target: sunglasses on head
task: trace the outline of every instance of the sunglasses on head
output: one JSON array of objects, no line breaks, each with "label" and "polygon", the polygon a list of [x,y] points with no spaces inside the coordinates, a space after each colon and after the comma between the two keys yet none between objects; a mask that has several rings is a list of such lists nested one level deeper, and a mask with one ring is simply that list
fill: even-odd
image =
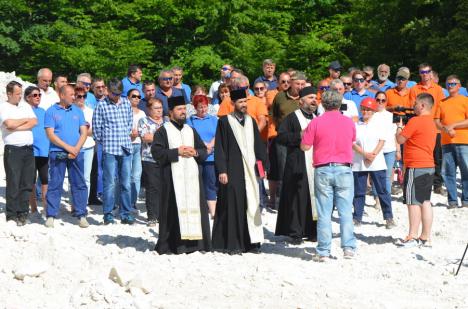
[{"label": "sunglasses on head", "polygon": [[420,70],[419,72],[421,75],[426,74],[432,73],[431,72],[431,70]]},{"label": "sunglasses on head", "polygon": [[172,81],[173,77],[165,77],[161,78],[161,80],[166,81]]},{"label": "sunglasses on head", "polygon": [[40,93],[34,93],[29,95],[35,98],[37,97],[41,97],[43,95]]},{"label": "sunglasses on head", "polygon": [[83,94],[85,95],[76,95],[76,98],[79,99],[86,99],[87,98],[87,94]]},{"label": "sunglasses on head", "polygon": [[132,99],[136,98],[141,99],[141,96],[139,95],[134,95],[136,94],[132,95],[131,96]]},{"label": "sunglasses on head", "polygon": [[454,87],[455,87],[459,84],[457,82],[454,82],[450,83],[446,83],[447,87],[451,88]]},{"label": "sunglasses on head", "polygon": [[354,78],[353,81],[355,82],[364,83],[366,80],[363,78]]},{"label": "sunglasses on head", "polygon": [[254,90],[257,91],[264,91],[265,89],[265,87],[255,87]]}]

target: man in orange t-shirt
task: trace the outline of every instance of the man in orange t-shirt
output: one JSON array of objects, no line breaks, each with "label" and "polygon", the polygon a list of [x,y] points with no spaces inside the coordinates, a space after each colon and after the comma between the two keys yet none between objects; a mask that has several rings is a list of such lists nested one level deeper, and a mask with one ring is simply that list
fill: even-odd
[{"label": "man in orange t-shirt", "polygon": [[387,110],[392,111],[396,107],[412,108],[412,104],[410,104],[409,95],[409,88],[407,88],[407,84],[410,76],[409,72],[405,70],[399,70],[396,75],[396,87],[386,90],[387,102]]},{"label": "man in orange t-shirt", "polygon": [[[429,245],[433,218],[431,202],[430,202],[432,183],[435,167],[433,156],[433,150],[435,146],[435,139],[437,131],[431,112],[434,102],[433,98],[430,94],[424,93],[420,93],[416,98],[414,109],[416,116],[410,119],[404,130],[401,121],[397,128],[396,139],[399,144],[404,144],[404,153],[403,157],[405,169],[404,185],[403,190],[403,197],[408,208],[409,218],[409,232],[407,238],[400,244],[404,247],[413,247],[423,245]],[[422,221],[422,233],[418,238],[419,228]]]},{"label": "man in orange t-shirt", "polygon": [[455,75],[449,75],[446,80],[447,88],[449,92],[449,97],[445,99],[440,103],[435,115],[436,126],[441,130],[441,140],[443,157],[442,170],[442,175],[447,189],[448,197],[448,209],[458,207],[457,188],[456,178],[457,166],[461,171],[462,194],[462,207],[468,207],[468,98],[459,94],[460,84],[460,79]]},{"label": "man in orange t-shirt", "polygon": [[[443,90],[438,84],[433,81],[432,67],[426,63],[421,63],[419,67],[420,82],[411,88],[409,96],[410,104],[414,105],[417,96],[421,93],[428,93],[432,95],[434,100],[434,104],[431,112],[433,117],[438,106],[444,97]],[[441,137],[440,132],[438,132],[436,140],[436,145],[434,149],[435,172],[433,185],[434,193],[445,194],[445,191],[442,187],[443,180],[441,175],[442,157],[442,150],[440,141]]]}]

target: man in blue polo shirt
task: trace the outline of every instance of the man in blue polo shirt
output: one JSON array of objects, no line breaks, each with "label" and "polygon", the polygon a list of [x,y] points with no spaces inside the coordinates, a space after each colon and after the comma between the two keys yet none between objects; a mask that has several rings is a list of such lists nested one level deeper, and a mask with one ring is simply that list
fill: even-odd
[{"label": "man in blue polo shirt", "polygon": [[355,70],[352,76],[353,88],[351,91],[345,93],[344,97],[346,100],[350,100],[354,102],[359,113],[359,117],[361,117],[360,104],[363,99],[367,97],[374,97],[374,94],[367,90],[366,91],[365,84],[366,80],[364,76],[365,76],[365,73],[361,71],[357,70],[356,72]]},{"label": "man in blue polo shirt", "polygon": [[258,82],[265,82],[268,86],[268,90],[272,90],[277,89],[278,85],[278,83],[277,79],[275,75],[276,64],[274,63],[272,59],[265,59],[263,62],[263,71],[264,75],[257,78],[254,82],[255,85]]},{"label": "man in blue polo shirt", "polygon": [[[179,96],[183,96],[183,93],[181,89],[176,88],[173,86],[174,82],[173,72],[170,70],[163,70],[160,74],[158,79],[159,83],[159,87],[156,90],[155,98],[160,99],[163,103],[163,112],[164,116],[168,116],[168,103],[167,99],[174,96],[174,97]],[[189,103],[188,101],[184,103]]]},{"label": "man in blue polo shirt", "polygon": [[370,87],[372,90],[385,92],[387,90],[395,87],[395,84],[388,79],[390,75],[390,68],[388,65],[384,64],[380,64],[377,69],[377,76],[378,76],[377,80],[372,81]]},{"label": "man in blue polo shirt", "polygon": [[134,64],[130,65],[127,72],[127,76],[124,78],[122,80],[123,89],[122,96],[126,97],[129,90],[134,89],[138,89],[142,98],[146,97],[145,96],[144,93],[142,89],[142,85],[141,81],[142,75],[142,70],[140,66],[138,65],[132,65]]},{"label": "man in blue polo shirt", "polygon": [[58,215],[64,178],[66,169],[67,169],[71,186],[71,190],[74,207],[74,216],[78,218],[80,227],[85,228],[90,226],[86,219],[87,211],[87,188],[83,172],[84,168],[83,156],[81,149],[87,137],[88,127],[81,109],[72,104],[75,99],[74,87],[67,85],[60,88],[59,92],[60,102],[53,105],[47,110],[45,115],[44,124],[47,136],[51,142],[49,154],[49,180],[48,189],[46,197],[47,203],[47,219],[45,225],[50,228],[54,227],[54,220]]}]

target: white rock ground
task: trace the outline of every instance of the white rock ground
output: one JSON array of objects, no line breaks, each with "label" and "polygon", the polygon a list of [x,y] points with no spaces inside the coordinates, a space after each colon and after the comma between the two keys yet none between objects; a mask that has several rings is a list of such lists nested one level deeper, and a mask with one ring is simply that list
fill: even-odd
[{"label": "white rock ground", "polygon": [[[385,229],[381,214],[373,208],[367,206],[363,225],[355,230],[358,241],[358,253],[354,260],[344,260],[339,246],[339,227],[335,216],[333,227],[334,234],[332,254],[337,258],[327,263],[318,263],[311,261],[316,243],[307,242],[300,246],[288,246],[284,237],[274,237],[276,214],[267,213],[263,216],[266,239],[261,254],[248,254],[233,256],[218,253],[160,256],[152,250],[156,244],[158,228],[149,228],[143,223],[146,216],[143,202],[139,203],[138,223],[133,226],[122,225],[102,226],[102,207],[90,207],[90,228],[81,230],[68,210],[66,199],[54,229],[44,228],[44,219],[37,215],[31,217],[32,224],[22,227],[5,222],[5,180],[2,162],[0,164],[0,308],[468,308],[468,256],[458,276],[453,276],[468,240],[468,209],[446,210],[446,199],[438,194],[433,196],[434,209],[433,248],[400,249],[394,245],[395,240],[407,234],[407,208],[394,196],[393,209],[398,226],[390,231]],[[113,281],[109,278],[113,268]]]}]

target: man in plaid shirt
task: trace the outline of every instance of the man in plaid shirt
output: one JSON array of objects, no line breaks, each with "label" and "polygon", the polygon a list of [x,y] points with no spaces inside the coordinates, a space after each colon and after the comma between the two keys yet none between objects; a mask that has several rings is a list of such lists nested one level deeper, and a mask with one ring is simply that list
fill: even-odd
[{"label": "man in plaid shirt", "polygon": [[129,101],[125,98],[121,96],[123,87],[121,81],[117,79],[113,79],[107,83],[108,96],[104,101],[100,102],[94,111],[92,124],[93,130],[93,136],[96,142],[102,144],[103,154],[102,160],[103,172],[103,202],[104,224],[114,224],[114,216],[112,212],[116,201],[115,190],[115,178],[119,177],[118,182],[120,186],[120,203],[119,216],[123,224],[133,224],[136,220],[131,214],[131,191],[130,178],[131,172],[132,150],[131,138],[130,134],[132,129],[133,115]]}]

